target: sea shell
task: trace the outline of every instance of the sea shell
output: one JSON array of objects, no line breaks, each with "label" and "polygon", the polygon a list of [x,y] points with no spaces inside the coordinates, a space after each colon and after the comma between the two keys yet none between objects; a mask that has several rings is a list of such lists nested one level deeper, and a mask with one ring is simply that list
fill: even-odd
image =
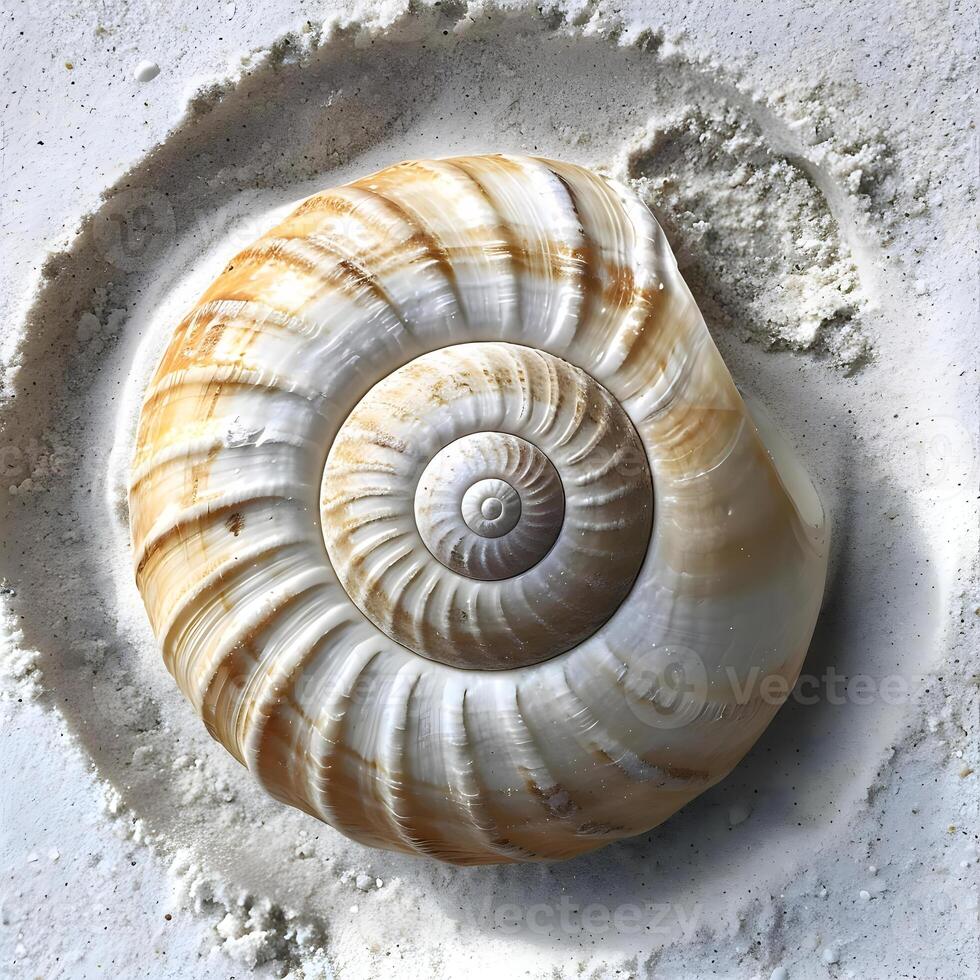
[{"label": "sea shell", "polygon": [[762,732],[797,677],[820,607],[827,562],[827,523],[812,486],[778,436],[763,438],[730,378],[655,219],[623,185],[573,165],[528,157],[476,156],[406,163],[312,197],[233,260],[178,326],[145,395],[131,475],[130,516],[137,583],[169,670],[211,733],[274,795],[366,844],[468,864],[566,858],[653,827],[729,772]]}]

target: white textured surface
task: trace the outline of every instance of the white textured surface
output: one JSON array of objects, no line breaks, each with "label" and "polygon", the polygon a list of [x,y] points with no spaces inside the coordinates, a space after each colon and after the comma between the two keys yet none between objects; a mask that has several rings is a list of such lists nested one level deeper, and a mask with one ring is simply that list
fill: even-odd
[{"label": "white textured surface", "polygon": [[[976,973],[976,689],[967,682],[975,668],[976,432],[973,86],[975,27],[966,4],[905,7],[753,3],[623,7],[628,21],[687,32],[689,47],[704,55],[708,84],[694,88],[682,64],[656,94],[670,118],[639,137],[625,165],[658,195],[685,269],[741,383],[759,392],[819,471],[845,527],[825,622],[812,656],[816,684],[778,716],[775,729],[730,780],[643,846],[604,852],[604,867],[584,862],[530,876],[419,878],[418,866],[382,865],[299,834],[281,881],[256,868],[248,883],[250,857],[207,871],[190,852],[174,858],[175,906],[200,909],[163,924],[149,897],[165,887],[155,857],[109,839],[79,754],[55,746],[76,742],[157,829],[168,824],[165,854],[207,837],[199,814],[237,791],[235,771],[217,768],[203,743],[163,763],[152,755],[159,712],[116,667],[124,641],[86,619],[66,583],[91,579],[99,562],[76,563],[70,541],[99,540],[101,528],[50,520],[64,546],[61,602],[27,592],[18,578],[22,552],[5,554],[3,572],[23,603],[46,614],[45,677],[33,668],[38,625],[26,618],[30,639],[4,652],[18,680],[3,717],[5,801],[15,812],[3,820],[1,946],[10,973],[96,975],[107,960],[120,972],[204,976],[243,968],[193,960],[200,936],[243,962],[294,964],[304,948],[274,906],[238,902],[262,880],[282,906],[326,912],[333,969],[347,977],[395,967],[427,976],[494,969],[494,956],[535,971],[724,976],[970,976]],[[3,296],[18,297],[44,243],[69,230],[109,184],[174,125],[185,94],[236,56],[313,15],[278,3],[187,11],[163,24],[157,5],[17,4],[2,27],[9,109],[4,114]],[[562,78],[602,57],[593,49],[527,88],[541,97],[546,112],[499,106],[513,71],[534,72],[505,38],[501,67],[480,103],[479,135],[504,133],[509,149],[539,151],[565,127],[589,163],[607,155],[605,117],[645,97],[638,64],[606,75],[585,120],[559,90]],[[69,468],[96,495],[107,446],[96,438],[78,453],[63,429],[40,443],[4,439],[5,474],[20,496],[45,504],[45,488]],[[848,379],[812,359],[763,354],[735,337],[825,350],[846,361],[860,351],[862,331],[875,336],[876,361]],[[90,356],[109,359],[126,314],[94,308],[78,316],[78,337]],[[248,808],[221,802],[223,817],[255,843],[252,856],[274,852],[282,828]],[[769,100],[750,112],[737,98],[727,115],[715,101],[722,64]],[[88,856],[123,875],[129,852],[146,880],[137,897],[122,896],[84,866]],[[861,673],[910,685],[916,698],[891,708],[854,688]],[[425,149],[452,130],[435,111],[414,134],[394,133],[399,156]],[[159,77],[138,85],[131,75],[144,56],[161,64]],[[156,922],[165,957],[148,961],[146,922]],[[16,703],[47,682],[44,711]],[[183,232],[206,237],[218,228],[215,218]],[[105,391],[103,429],[111,428],[111,395]],[[62,676],[59,661],[91,665]],[[0,339],[9,351],[16,334],[5,327]],[[58,628],[68,608],[75,629]],[[598,902],[588,928],[581,913]],[[79,869],[63,879],[50,868]],[[154,688],[149,669],[137,683]]]}]

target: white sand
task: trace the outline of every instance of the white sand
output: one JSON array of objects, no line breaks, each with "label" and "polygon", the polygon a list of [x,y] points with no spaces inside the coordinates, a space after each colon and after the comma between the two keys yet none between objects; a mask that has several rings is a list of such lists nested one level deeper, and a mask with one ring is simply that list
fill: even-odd
[{"label": "white sand", "polygon": [[[574,6],[568,19],[442,4],[442,12],[404,18],[397,3],[342,31],[232,4],[150,32],[138,6],[30,20],[5,35],[20,129],[3,162],[10,209],[1,228],[6,252],[0,446],[4,695],[0,968],[5,974],[212,976],[253,968],[268,975],[648,977],[974,976],[977,951],[977,526],[975,178],[969,67],[977,45],[966,16],[938,2],[915,14],[827,7],[804,15],[788,3],[681,6],[666,13],[636,2],[619,18],[601,5]],[[720,347],[744,390],[762,400],[805,457],[835,517],[835,548],[827,601],[799,691],[734,775],[652,833],[565,864],[464,870],[363,848],[264,797],[244,771],[208,738],[159,661],[130,572],[123,487],[142,383],[178,314],[232,255],[303,194],[406,157],[498,149],[566,157],[631,179],[659,214]],[[91,211],[32,281],[28,268],[46,241]],[[253,54],[223,76],[222,57],[245,49]],[[15,64],[39,46],[43,75]],[[146,234],[121,237],[119,219],[145,223]],[[262,51],[289,23],[299,30]],[[182,96],[199,90],[179,120]]]}]

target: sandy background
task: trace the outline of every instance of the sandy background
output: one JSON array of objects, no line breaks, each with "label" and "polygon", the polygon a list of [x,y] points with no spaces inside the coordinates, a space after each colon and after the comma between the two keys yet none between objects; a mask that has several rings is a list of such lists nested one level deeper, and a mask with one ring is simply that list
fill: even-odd
[{"label": "sandy background", "polygon": [[[976,318],[976,30],[965,5],[711,4],[587,4],[507,22],[496,10],[443,5],[444,17],[401,18],[403,5],[225,5],[173,14],[159,4],[42,4],[17,2],[0,29],[5,84],[0,351],[3,355],[3,699],[0,703],[0,973],[15,976],[238,976],[500,975],[624,977],[968,977],[977,974],[978,672]],[[151,652],[125,564],[119,493],[139,384],[173,315],[276,208],[320,186],[409,155],[495,147],[569,155],[631,179],[659,213],[717,340],[743,389],[762,398],[806,457],[835,516],[835,549],[828,599],[808,665],[816,697],[794,699],[736,774],[651,835],[556,868],[451,872],[364,849],[258,798],[244,773],[203,738]],[[178,204],[159,210],[172,242],[109,275],[89,266],[74,236],[79,221],[127,171],[115,195],[170,187]],[[278,147],[329,144],[307,130],[348,97],[355,109],[337,129],[349,148],[309,161]],[[363,23],[338,43],[320,28],[329,13],[352,13]],[[133,73],[144,58],[158,63],[160,75],[141,84]],[[195,145],[214,156],[199,173],[189,158]],[[104,296],[67,309],[82,286]],[[143,161],[164,140],[171,155]],[[211,82],[236,77],[223,96]],[[242,84],[243,52],[255,73]],[[45,259],[54,242],[68,257]]]}]

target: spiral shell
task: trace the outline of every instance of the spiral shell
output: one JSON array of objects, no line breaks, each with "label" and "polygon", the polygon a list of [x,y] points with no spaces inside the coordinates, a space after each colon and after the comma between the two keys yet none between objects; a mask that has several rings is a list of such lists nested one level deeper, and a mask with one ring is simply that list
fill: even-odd
[{"label": "spiral shell", "polygon": [[535,158],[488,156],[409,162],[314,196],[233,260],[177,327],[145,395],[131,475],[130,519],[137,583],[169,670],[212,734],[274,795],[364,843],[468,864],[565,858],[651,828],[731,770],[779,707],[761,688],[774,675],[793,685],[806,651],[821,601],[827,558],[825,518],[808,480],[775,435],[767,448],[720,358],[656,221],[625,187],[577,166]]}]

